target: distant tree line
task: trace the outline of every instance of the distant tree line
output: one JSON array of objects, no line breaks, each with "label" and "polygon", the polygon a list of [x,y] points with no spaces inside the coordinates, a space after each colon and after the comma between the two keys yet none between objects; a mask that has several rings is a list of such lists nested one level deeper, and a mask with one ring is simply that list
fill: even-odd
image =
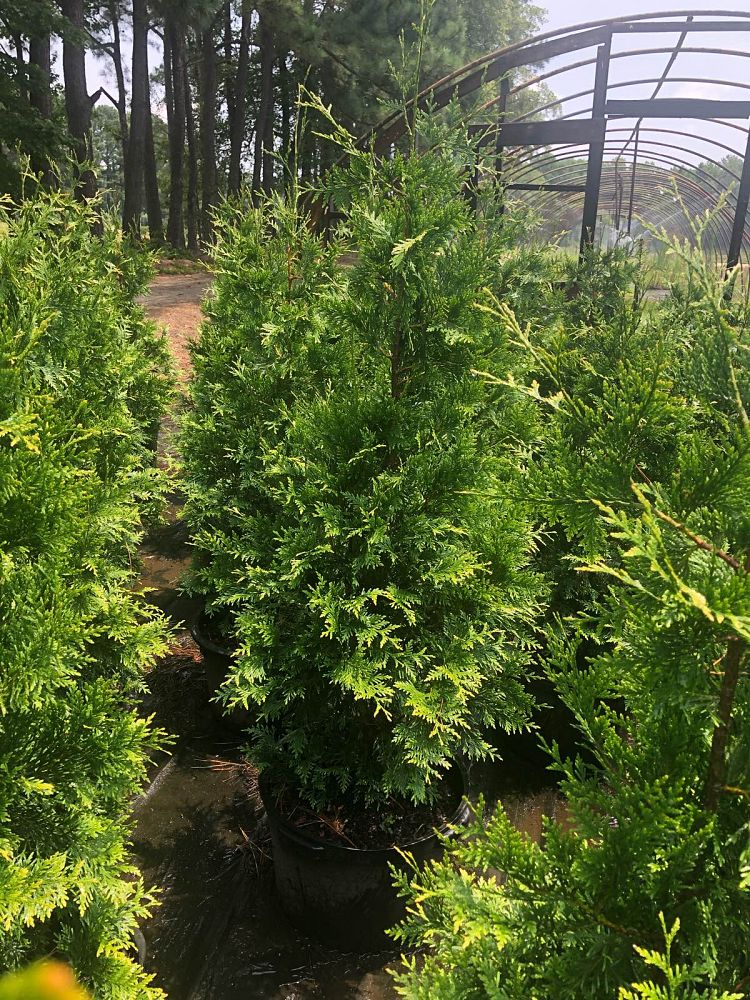
[{"label": "distant tree line", "polygon": [[[102,183],[121,212],[124,229],[138,235],[146,222],[151,240],[194,251],[212,238],[212,211],[222,196],[248,186],[254,193],[267,192],[294,176],[307,183],[315,180],[328,168],[333,154],[312,128],[298,128],[298,92],[301,84],[320,94],[344,125],[360,135],[373,126],[399,94],[393,69],[400,64],[401,35],[408,45],[421,11],[417,0],[11,0],[0,4],[0,191],[18,192],[25,157],[44,184],[53,184],[64,160],[82,197],[92,197]],[[543,11],[526,0],[435,0],[421,78],[431,81],[478,55],[529,35],[542,24]],[[87,51],[95,54],[111,84],[95,90],[87,77]]]}]

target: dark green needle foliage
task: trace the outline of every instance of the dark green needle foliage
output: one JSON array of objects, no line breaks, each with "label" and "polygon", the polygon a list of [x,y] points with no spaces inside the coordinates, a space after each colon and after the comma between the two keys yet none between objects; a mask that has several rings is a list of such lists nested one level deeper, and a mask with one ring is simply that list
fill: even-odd
[{"label": "dark green needle foliage", "polygon": [[166,394],[163,349],[130,297],[146,274],[109,228],[101,242],[91,236],[92,212],[59,192],[18,206],[6,205],[0,223],[0,646],[3,658],[0,674],[0,964],[5,968],[57,953],[70,962],[97,997],[115,1000],[156,997],[130,954],[132,930],[150,902],[127,857],[128,803],[145,776],[144,760],[156,737],[132,709],[132,694],[144,670],[164,646],[164,625],[130,593],[135,548],[141,533],[141,516],[155,501],[159,485],[145,444]]},{"label": "dark green needle foliage", "polygon": [[[463,998],[578,1000],[641,996],[679,998],[744,994],[749,984],[750,768],[748,658],[750,625],[750,425],[747,416],[745,324],[723,298],[724,289],[703,270],[700,306],[679,332],[691,349],[674,353],[670,375],[681,392],[670,392],[668,412],[690,432],[674,434],[672,466],[662,466],[662,482],[632,482],[629,502],[591,503],[605,541],[589,571],[611,585],[584,613],[547,629],[547,674],[577,721],[584,755],[564,760],[555,746],[549,747],[552,770],[558,771],[569,814],[566,826],[548,823],[541,846],[515,831],[501,809],[442,865],[417,878],[409,890],[413,914],[399,935],[404,942],[429,944],[431,956],[408,966],[399,979],[403,996],[436,1000]],[[623,413],[604,396],[608,419],[615,425]]]},{"label": "dark green needle foliage", "polygon": [[[216,434],[208,442],[227,476],[225,495],[233,497],[231,540],[221,527],[205,530],[198,543],[213,555],[232,550],[213,580],[218,600],[232,611],[241,655],[224,689],[225,702],[252,706],[259,720],[251,735],[251,756],[279,785],[292,787],[313,805],[386,803],[392,794],[424,801],[457,753],[481,757],[491,752],[484,735],[493,724],[514,730],[524,726],[530,703],[521,683],[528,669],[531,626],[541,587],[526,565],[533,538],[520,489],[519,426],[528,402],[519,391],[489,386],[474,370],[508,371],[509,347],[487,305],[492,252],[461,198],[461,162],[447,151],[380,163],[350,147],[350,166],[336,176],[332,189],[348,211],[347,237],[356,248],[356,261],[332,280],[318,271],[311,290],[290,315],[283,290],[263,297],[259,323],[246,333],[255,344],[266,327],[289,341],[304,304],[306,336],[316,348],[297,353],[295,370],[276,400],[264,394],[265,410],[246,421],[246,449]],[[236,378],[237,362],[231,353],[215,362],[211,399],[223,399]],[[507,420],[490,448],[487,427],[491,400]],[[208,427],[212,406],[204,394],[193,419]],[[275,242],[258,249],[262,265],[276,258]],[[256,288],[245,298],[255,310]]]}]

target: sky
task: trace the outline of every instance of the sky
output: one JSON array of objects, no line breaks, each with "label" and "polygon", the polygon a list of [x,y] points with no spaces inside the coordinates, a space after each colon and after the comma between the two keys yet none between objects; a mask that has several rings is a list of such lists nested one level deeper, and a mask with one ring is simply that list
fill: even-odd
[{"label": "sky", "polygon": [[[713,99],[750,101],[750,30],[746,32],[701,33],[700,38],[688,36],[683,47],[719,48],[735,50],[739,55],[681,52],[670,70],[668,80],[659,93],[660,97],[697,97]],[[610,70],[610,98],[650,98],[656,83],[637,84],[632,81],[659,78],[668,62],[669,55],[652,53],[624,58],[617,55],[636,49],[648,49],[674,45],[680,35],[661,33],[614,37]],[[666,136],[641,132],[645,142],[672,141],[684,146],[687,158],[695,162],[703,158],[720,159],[729,153],[728,147],[741,155],[745,150],[747,121],[737,121],[728,125],[694,120],[646,121],[643,128],[656,127],[676,130],[689,134]],[[681,20],[677,12],[689,8],[667,0],[599,0],[595,4],[587,0],[549,0],[545,32],[598,19],[666,10],[676,12],[669,20]],[[560,96],[590,89],[593,85],[595,67],[591,65],[561,73],[550,80],[549,84]],[[608,126],[608,136],[628,138],[635,121],[624,119]],[[594,55],[594,49],[550,61],[546,69],[550,69]],[[750,15],[750,0],[726,0],[724,10]],[[561,108],[563,114],[590,107],[590,96],[567,102]],[[735,81],[735,86],[708,82],[712,78],[724,81]],[[671,155],[670,151],[653,146],[652,151]],[[615,134],[616,128],[628,129]]]}]

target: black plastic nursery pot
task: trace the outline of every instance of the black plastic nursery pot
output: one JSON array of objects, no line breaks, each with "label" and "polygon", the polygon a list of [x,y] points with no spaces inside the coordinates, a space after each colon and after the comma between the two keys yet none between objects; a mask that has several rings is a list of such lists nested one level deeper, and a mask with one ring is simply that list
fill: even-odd
[{"label": "black plastic nursery pot", "polygon": [[211,710],[217,720],[233,729],[240,730],[248,728],[254,722],[250,710],[236,707],[227,712],[214,698],[220,686],[225,680],[235,658],[234,650],[228,645],[224,644],[212,634],[210,628],[211,620],[203,610],[193,622],[191,629],[192,636],[201,651],[207,680],[207,689]]},{"label": "black plastic nursery pot", "polygon": [[286,913],[305,933],[341,950],[363,952],[393,947],[393,941],[385,933],[405,916],[405,902],[397,897],[390,866],[406,870],[408,866],[400,851],[408,853],[421,868],[430,860],[438,860],[444,853],[442,838],[456,836],[456,831],[467,824],[471,816],[471,809],[465,797],[468,790],[467,775],[456,763],[446,777],[455,795],[455,809],[449,821],[438,831],[409,843],[382,849],[360,849],[321,842],[297,827],[278,811],[274,791],[261,775],[260,792],[267,812],[272,843],[275,881],[279,899]]}]

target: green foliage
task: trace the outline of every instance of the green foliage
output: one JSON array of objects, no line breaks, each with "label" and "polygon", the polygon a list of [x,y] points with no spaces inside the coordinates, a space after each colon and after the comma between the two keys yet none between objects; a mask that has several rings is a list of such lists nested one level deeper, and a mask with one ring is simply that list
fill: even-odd
[{"label": "green foliage", "polygon": [[634,946],[637,953],[649,967],[657,969],[664,977],[664,985],[660,985],[651,980],[631,985],[631,989],[621,988],[618,995],[618,1000],[673,1000],[697,1000],[701,997],[705,997],[709,1000],[742,1000],[742,994],[722,992],[695,988],[703,978],[700,974],[685,966],[673,966],[671,958],[673,945],[680,926],[679,919],[675,921],[672,930],[668,930],[664,921],[663,914],[659,914],[665,940],[665,952],[660,952]]},{"label": "green foliage", "polygon": [[[400,940],[433,948],[423,965],[412,961],[399,976],[404,997],[566,1000],[614,996],[689,997],[741,994],[750,966],[746,929],[750,913],[747,876],[750,841],[747,645],[750,634],[750,425],[747,419],[746,315],[704,271],[695,270],[701,291],[682,325],[675,324],[672,306],[649,321],[653,348],[638,324],[607,324],[572,357],[565,351],[543,356],[542,374],[558,387],[538,487],[550,476],[544,511],[563,525],[577,563],[588,553],[588,573],[611,583],[587,595],[582,613],[546,628],[547,673],[581,733],[581,755],[566,759],[554,744],[548,748],[567,806],[566,825],[547,824],[541,845],[516,832],[501,808],[452,851],[452,860],[400,884],[411,901],[410,919],[399,931]],[[630,364],[610,350],[618,334],[633,346]],[[578,498],[583,519],[573,520],[571,501]],[[665,981],[650,983],[655,967]],[[652,388],[636,391],[643,377]]]},{"label": "green foliage", "polygon": [[[251,756],[279,782],[295,786],[311,803],[383,803],[393,794],[424,800],[457,753],[482,758],[492,751],[483,733],[494,724],[514,730],[525,725],[530,701],[523,687],[540,584],[525,566],[533,538],[520,492],[519,414],[528,403],[518,390],[489,386],[474,369],[506,370],[508,349],[489,310],[480,308],[493,267],[493,251],[462,200],[459,162],[445,152],[381,163],[359,152],[333,182],[337,197],[348,204],[348,235],[358,252],[351,267],[335,269],[298,249],[282,223],[271,240],[258,220],[219,245],[237,255],[250,231],[241,299],[234,302],[225,267],[211,319],[245,312],[243,328],[208,323],[197,352],[196,411],[186,431],[187,462],[193,474],[206,461],[193,507],[198,546],[209,555],[209,571],[198,562],[197,577],[214,588],[213,605],[230,608],[240,655],[222,694],[226,705],[253,705],[260,721],[251,734]],[[310,260],[310,272],[296,264],[295,298],[290,303],[286,261]],[[489,411],[506,412],[507,427],[495,427],[490,448]],[[233,343],[246,341],[240,361]]]},{"label": "green foliage", "polygon": [[26,58],[25,50],[31,37],[39,38],[52,31],[61,30],[62,18],[56,4],[48,0],[5,0],[0,11],[0,127],[0,195],[9,193],[19,198],[24,182],[24,159],[29,158],[37,165],[55,158],[64,159],[68,140],[61,101],[50,115],[43,114],[34,98],[46,96],[52,104],[50,82],[44,79],[39,67]]},{"label": "green foliage", "polygon": [[160,486],[146,444],[166,393],[162,348],[130,297],[146,277],[144,267],[109,229],[102,242],[91,238],[92,212],[60,193],[13,206],[7,203],[0,224],[0,645],[4,652],[0,700],[0,964],[8,968],[54,952],[65,957],[98,997],[117,1000],[157,996],[128,954],[132,932],[151,900],[129,862],[126,848],[128,803],[145,776],[145,758],[157,737],[134,711],[131,698],[144,670],[164,648],[164,624],[129,591],[142,514],[154,505]]},{"label": "green foliage", "polygon": [[[192,351],[193,375],[190,387],[192,405],[183,418],[182,449],[184,455],[187,496],[186,515],[197,551],[190,587],[210,600],[233,588],[230,575],[243,564],[236,551],[238,542],[253,527],[252,516],[269,508],[263,474],[263,446],[282,439],[289,421],[285,409],[300,386],[309,386],[322,365],[321,344],[327,337],[319,304],[334,286],[335,263],[340,249],[335,242],[328,246],[312,232],[307,220],[278,195],[255,209],[245,202],[225,203],[218,217],[212,255],[213,289],[205,304],[206,319]],[[263,546],[265,541],[246,538],[242,545]]]}]

